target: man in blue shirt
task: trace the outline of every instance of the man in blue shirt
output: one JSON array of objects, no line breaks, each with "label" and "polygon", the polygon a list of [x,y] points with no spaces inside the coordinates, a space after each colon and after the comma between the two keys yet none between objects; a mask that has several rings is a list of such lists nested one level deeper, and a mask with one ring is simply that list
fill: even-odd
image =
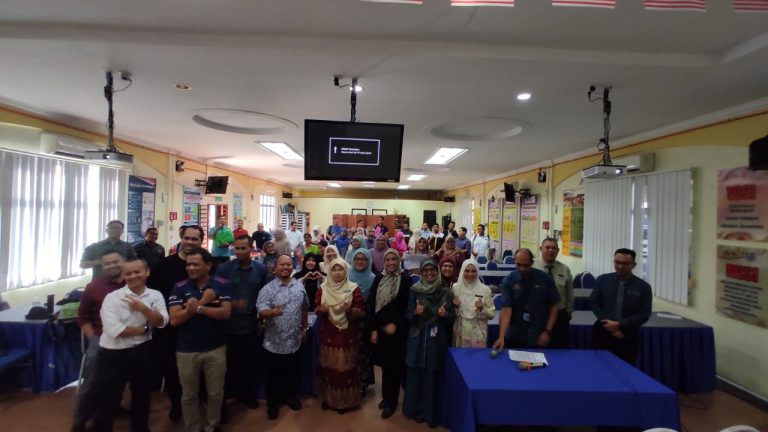
[{"label": "man in blue shirt", "polygon": [[615,272],[601,275],[596,280],[596,284],[591,296],[592,308],[597,320],[593,326],[593,335],[592,344],[594,349],[606,349],[627,362],[634,365],[640,348],[640,327],[647,322],[651,314],[652,296],[652,290],[649,284],[636,276],[632,272],[636,265],[636,252],[630,249],[621,248],[615,251],[614,258],[614,266]]},{"label": "man in blue shirt", "polygon": [[280,404],[285,403],[294,411],[301,410],[301,404],[298,398],[298,377],[300,373],[300,363],[299,350],[308,330],[308,322],[307,313],[309,306],[308,298],[301,282],[291,277],[293,270],[293,263],[290,256],[282,255],[277,259],[276,270],[276,278],[263,287],[259,294],[256,306],[260,317],[267,321],[264,337],[266,382],[265,381],[268,419],[273,420],[277,419]]},{"label": "man in blue shirt", "polygon": [[465,257],[468,258],[472,250],[472,244],[470,238],[466,237],[467,229],[466,227],[460,227],[458,232],[458,236],[455,240],[456,248],[464,252]]},{"label": "man in blue shirt", "polygon": [[547,273],[532,267],[533,263],[533,255],[529,248],[521,248],[515,254],[516,270],[510,273],[502,282],[502,310],[499,322],[499,337],[493,345],[493,349],[502,349],[506,346],[521,348],[541,348],[549,346],[552,331],[556,321],[560,297],[552,279]]},{"label": "man in blue shirt", "polygon": [[266,269],[263,263],[251,260],[252,240],[247,236],[239,236],[233,243],[236,259],[220,265],[217,270],[216,275],[229,280],[230,292],[232,296],[232,313],[228,323],[227,340],[227,369],[225,391],[227,395],[233,395],[250,409],[258,408],[257,391],[261,381],[262,362],[260,352],[263,339],[259,327],[260,323],[255,307],[259,292],[266,281]]},{"label": "man in blue shirt", "polygon": [[169,300],[170,324],[177,328],[176,349],[177,363],[182,390],[182,411],[186,432],[197,432],[201,430],[198,396],[200,376],[200,371],[204,374],[207,389],[207,411],[204,428],[205,432],[211,432],[218,429],[221,416],[226,368],[226,340],[227,322],[231,314],[231,299],[225,279],[209,276],[214,259],[208,251],[196,246],[186,253],[186,268],[189,278],[175,285]]}]

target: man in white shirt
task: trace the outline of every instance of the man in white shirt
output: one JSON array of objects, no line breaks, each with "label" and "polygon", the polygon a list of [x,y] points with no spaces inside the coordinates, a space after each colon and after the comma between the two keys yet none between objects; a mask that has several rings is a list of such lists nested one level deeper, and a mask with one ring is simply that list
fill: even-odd
[{"label": "man in white shirt", "polygon": [[485,227],[483,224],[479,224],[477,228],[477,234],[471,239],[472,247],[472,254],[476,259],[481,256],[487,257],[488,261],[492,261],[495,253],[495,245],[489,236],[485,234]]},{"label": "man in white shirt", "polygon": [[296,249],[303,241],[303,237],[304,235],[302,231],[297,229],[297,222],[293,221],[295,222],[291,222],[290,230],[286,232],[286,237],[290,244],[292,251]]},{"label": "man in white shirt", "polygon": [[162,328],[168,324],[169,319],[163,295],[158,291],[145,287],[149,272],[146,261],[139,259],[135,259],[125,263],[123,269],[126,286],[112,292],[105,297],[100,313],[103,327],[103,332],[99,342],[100,349],[97,360],[95,385],[99,388],[100,392],[94,416],[94,431],[111,431],[113,421],[123,393],[126,382],[131,384],[131,431],[148,431],[149,406],[151,397],[151,387],[152,367],[148,342],[153,328]]}]

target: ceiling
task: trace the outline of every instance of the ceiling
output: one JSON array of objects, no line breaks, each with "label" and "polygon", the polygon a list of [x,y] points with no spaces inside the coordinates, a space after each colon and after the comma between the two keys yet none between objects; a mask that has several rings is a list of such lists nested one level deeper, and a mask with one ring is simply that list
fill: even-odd
[{"label": "ceiling", "polygon": [[[365,89],[358,97],[357,121],[406,124],[401,181],[415,189],[445,190],[594,147],[602,132],[601,105],[587,103],[586,92],[590,84],[613,86],[612,139],[620,139],[768,96],[768,14],[732,13],[730,1],[709,1],[707,13],[644,11],[640,1],[619,0],[616,10],[585,8],[554,8],[545,0],[519,0],[514,8],[456,8],[447,0],[426,0],[422,6],[360,2],[356,0],[115,0],[96,4],[91,0],[4,0],[0,24],[0,101],[83,128],[103,131],[107,108],[102,92],[105,69],[131,71],[135,84],[115,97],[116,135],[135,142],[300,188],[325,187],[325,182],[303,181],[303,169],[262,149],[255,141],[285,141],[303,155],[303,119],[349,120],[349,91],[333,87],[332,75],[357,76]],[[257,135],[212,130],[192,121],[193,115],[213,112],[212,117],[243,128],[279,127],[276,133]],[[440,146],[469,148],[468,152],[444,168],[430,170],[422,163]],[[529,90],[534,96],[527,104],[516,100],[516,93]],[[421,183],[404,181],[412,173],[429,174]],[[175,83],[189,83],[191,91],[176,90]],[[286,120],[277,121],[248,113],[263,113]],[[523,132],[513,136],[505,130],[520,126]],[[461,141],[446,138],[457,135],[470,135]],[[344,187],[360,187],[360,183],[342,183]],[[397,185],[377,184],[376,188],[391,188]],[[437,125],[442,133],[431,133]]]}]

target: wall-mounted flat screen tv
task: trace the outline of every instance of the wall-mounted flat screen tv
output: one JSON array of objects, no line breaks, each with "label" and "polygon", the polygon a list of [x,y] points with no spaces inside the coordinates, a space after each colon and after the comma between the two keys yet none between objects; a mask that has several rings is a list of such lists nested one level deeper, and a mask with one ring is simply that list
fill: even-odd
[{"label": "wall-mounted flat screen tv", "polygon": [[404,126],[400,124],[389,124],[314,120],[306,119],[305,124],[305,180],[367,181],[386,182],[400,182],[400,174]]}]

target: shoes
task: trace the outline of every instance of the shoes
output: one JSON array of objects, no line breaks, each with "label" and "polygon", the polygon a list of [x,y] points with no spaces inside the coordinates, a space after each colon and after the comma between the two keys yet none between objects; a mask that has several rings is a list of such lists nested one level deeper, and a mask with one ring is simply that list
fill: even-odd
[{"label": "shoes", "polygon": [[301,403],[297,398],[293,398],[288,401],[287,404],[291,410],[296,411],[300,410],[302,408],[302,404]]},{"label": "shoes", "polygon": [[387,404],[385,400],[381,400],[378,405],[378,408],[381,409],[385,408],[385,407]]},{"label": "shoes", "polygon": [[170,421],[175,423],[180,421],[181,419],[182,414],[182,410],[180,405],[172,405],[168,415]]},{"label": "shoes", "polygon": [[385,406],[387,407],[384,407],[382,412],[381,414],[381,418],[384,419],[390,418],[394,413],[395,411],[395,407],[389,406]]},{"label": "shoes", "polygon": [[249,409],[256,409],[260,407],[258,400],[255,400],[244,402],[244,405]]},{"label": "shoes", "polygon": [[278,412],[276,411],[268,411],[267,414],[267,418],[270,420],[276,420],[278,417]]}]

